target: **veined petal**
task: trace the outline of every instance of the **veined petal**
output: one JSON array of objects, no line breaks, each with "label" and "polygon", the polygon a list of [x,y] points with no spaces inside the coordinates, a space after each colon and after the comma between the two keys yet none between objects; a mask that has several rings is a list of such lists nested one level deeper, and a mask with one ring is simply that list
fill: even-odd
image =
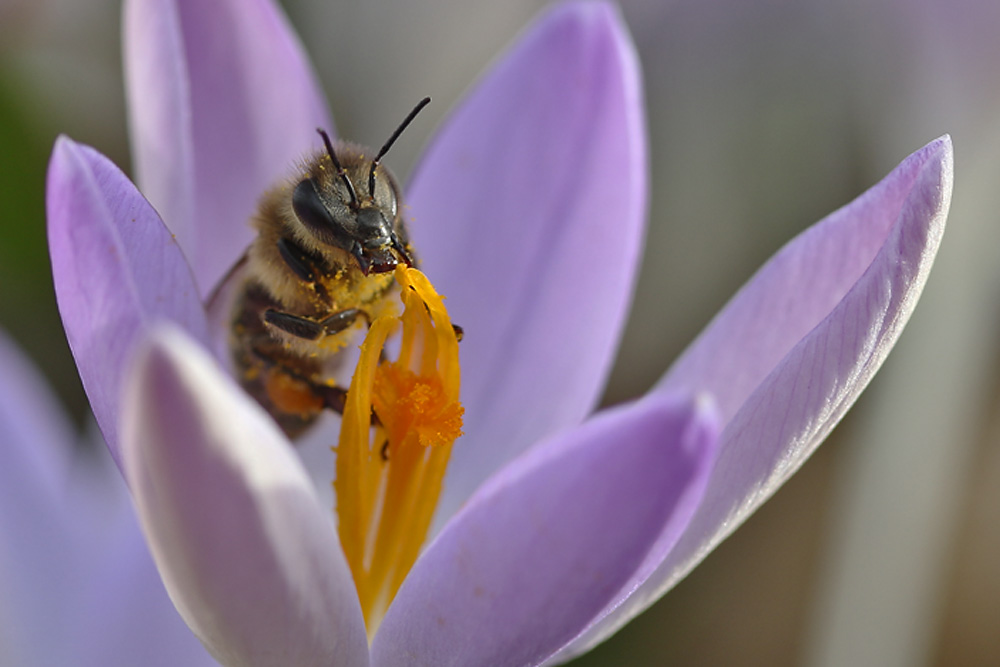
[{"label": "veined petal", "polygon": [[75,600],[69,600],[79,571],[66,556],[73,553],[73,527],[64,514],[62,501],[72,444],[71,432],[55,400],[37,373],[6,336],[0,333],[0,444],[0,549],[0,651],[0,664],[39,664],[49,661],[56,665],[69,659],[59,646],[53,646],[50,637],[53,628],[64,627]]},{"label": "veined petal", "polygon": [[273,421],[222,372],[202,349],[174,329],[162,329],[142,348],[130,373],[123,428],[126,469],[144,532],[167,589],[185,621],[219,661],[227,665],[368,665],[367,641],[357,596],[335,534],[331,510],[320,506],[299,460]]},{"label": "veined petal", "polygon": [[209,293],[245,250],[254,235],[248,223],[261,194],[285,173],[291,164],[319,143],[316,127],[334,131],[324,99],[299,42],[280,10],[269,0],[127,0],[124,11],[125,57],[130,126],[138,183],[177,238],[194,271],[202,296]]},{"label": "veined petal", "polygon": [[585,652],[640,612],[680,580],[794,473],[840,420],[881,365],[912,312],[927,277],[943,233],[952,189],[953,158],[950,137],[944,136],[909,157],[878,185],[797,237],[765,265],[715,319],[665,377],[656,391],[675,391],[682,387],[719,392],[725,425],[718,460],[712,472],[704,500],[676,547],[636,593],[612,614],[576,642],[563,658]]},{"label": "veined petal", "polygon": [[205,340],[207,326],[192,276],[178,246],[157,215],[124,174],[99,152],[61,136],[56,142],[49,165],[46,197],[49,245],[57,300],[66,334],[92,408],[112,454],[121,468],[118,420],[123,366],[138,337],[151,322],[163,319],[175,321],[199,339]]},{"label": "veined petal", "polygon": [[446,123],[421,162],[408,194],[413,213],[412,233],[426,272],[448,299],[449,311],[466,332],[461,349],[466,436],[456,444],[437,518],[447,518],[486,477],[537,440],[581,421],[593,408],[606,379],[631,298],[644,230],[647,182],[645,131],[639,70],[633,47],[616,9],[604,3],[568,3],[549,10],[474,89]]},{"label": "veined petal", "polygon": [[614,409],[524,454],[488,481],[456,515],[416,563],[388,611],[372,646],[373,662],[380,667],[395,665],[537,665],[580,632],[600,610],[613,603],[656,544],[675,541],[697,506],[714,457],[718,431],[713,411],[703,401],[658,396],[626,407]]}]

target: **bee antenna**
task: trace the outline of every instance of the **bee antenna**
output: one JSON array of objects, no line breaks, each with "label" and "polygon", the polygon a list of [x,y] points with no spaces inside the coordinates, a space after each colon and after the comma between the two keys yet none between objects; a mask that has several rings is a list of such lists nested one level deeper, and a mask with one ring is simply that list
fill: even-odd
[{"label": "bee antenna", "polygon": [[421,110],[430,103],[431,97],[425,97],[414,107],[381,148],[371,164],[368,181],[369,189],[369,195],[374,198],[375,176],[375,171],[381,159],[388,151],[401,134]]},{"label": "bee antenna", "polygon": [[327,133],[321,128],[316,129],[322,138],[328,154],[331,159],[333,165],[336,169],[338,174],[347,188],[351,198],[351,208],[357,208],[358,204],[358,197],[354,186],[344,169],[337,158],[330,139]]}]

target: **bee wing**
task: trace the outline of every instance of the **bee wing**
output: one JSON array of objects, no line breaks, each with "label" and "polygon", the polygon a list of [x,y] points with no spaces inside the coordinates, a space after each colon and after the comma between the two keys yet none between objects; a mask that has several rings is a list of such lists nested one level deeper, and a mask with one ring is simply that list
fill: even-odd
[{"label": "bee wing", "polygon": [[228,370],[232,371],[232,364],[228,338],[231,328],[232,313],[235,301],[247,279],[248,263],[248,250],[241,257],[230,269],[211,293],[206,302],[206,313],[210,331],[216,333],[212,341],[212,351]]}]

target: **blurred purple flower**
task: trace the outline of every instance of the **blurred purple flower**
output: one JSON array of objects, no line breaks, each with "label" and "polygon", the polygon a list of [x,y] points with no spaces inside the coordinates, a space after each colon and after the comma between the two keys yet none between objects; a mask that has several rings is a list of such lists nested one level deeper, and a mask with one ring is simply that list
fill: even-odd
[{"label": "blurred purple flower", "polygon": [[0,615],[4,620],[0,635],[0,664],[25,666],[72,665],[83,667],[143,665],[209,665],[215,662],[187,630],[170,603],[147,550],[126,491],[104,451],[99,460],[91,460],[74,446],[77,437],[36,371],[0,331],[0,491]]},{"label": "blurred purple flower", "polygon": [[314,127],[332,125],[297,39],[270,1],[129,0],[125,15],[128,90],[138,182],[149,203],[119,170],[94,150],[61,137],[53,151],[48,184],[49,235],[57,294],[66,331],[99,424],[132,490],[153,555],[176,607],[203,644],[224,664],[530,664],[567,659],[603,640],[677,582],[796,470],[849,408],[885,358],[915,305],[939,244],[951,193],[952,152],[946,136],[909,157],[878,185],[794,239],[758,272],[643,399],[588,418],[601,394],[627,312],[642,244],[647,188],[644,120],[638,62],[616,11],[603,3],[563,3],[545,13],[466,97],[430,145],[408,188],[414,241],[427,272],[468,334],[462,346],[465,435],[456,445],[437,514],[440,524],[369,642],[329,509],[322,504],[301,460],[271,420],[206,355],[226,316],[207,312],[203,302],[251,240],[247,223],[257,196],[315,141]]}]

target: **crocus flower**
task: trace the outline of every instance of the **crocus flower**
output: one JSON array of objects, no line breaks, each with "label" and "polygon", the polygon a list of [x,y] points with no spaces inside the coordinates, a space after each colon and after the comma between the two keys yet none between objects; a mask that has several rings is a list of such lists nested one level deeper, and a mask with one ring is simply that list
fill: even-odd
[{"label": "crocus flower", "polygon": [[4,620],[0,635],[0,664],[25,666],[74,665],[83,667],[143,665],[209,665],[215,662],[187,630],[170,603],[147,550],[124,487],[105,452],[99,457],[85,456],[64,415],[37,372],[0,331],[0,446],[0,615]]},{"label": "crocus flower", "polygon": [[[68,337],[99,424],[126,478],[160,573],[180,614],[212,654],[224,664],[531,664],[568,659],[604,639],[675,584],[796,470],[840,419],[884,360],[916,303],[941,238],[951,193],[952,153],[947,136],[911,155],[884,180],[789,243],[752,278],[644,398],[588,417],[600,395],[624,321],[642,244],[646,195],[646,158],[640,75],[631,44],[615,9],[601,3],[561,4],[547,11],[469,93],[431,143],[407,190],[414,246],[466,335],[461,347],[464,435],[456,444],[430,539],[383,616],[366,625],[324,495],[334,469],[310,470],[274,423],[226,374],[225,350],[210,354],[229,316],[209,298],[251,238],[246,223],[257,196],[315,141],[313,128],[332,126],[298,43],[270,1],[133,0],[125,4],[126,55],[135,160],[142,195],[116,167],[94,150],[60,138],[49,171],[49,233],[58,298]],[[328,446],[337,439],[328,422],[313,435]]]}]

